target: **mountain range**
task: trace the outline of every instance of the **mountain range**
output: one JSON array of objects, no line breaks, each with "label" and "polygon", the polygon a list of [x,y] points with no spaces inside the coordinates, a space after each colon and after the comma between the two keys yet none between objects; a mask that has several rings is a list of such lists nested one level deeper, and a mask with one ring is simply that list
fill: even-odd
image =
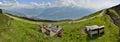
[{"label": "mountain range", "polygon": [[51,8],[30,8],[26,9],[28,8],[13,9],[4,9],[4,12],[13,14],[14,15],[21,16],[19,17],[24,17],[31,18],[39,20],[39,19],[48,20],[65,20],[66,19],[73,20],[83,17],[92,13],[97,12],[91,9],[82,8],[74,7],[53,7]]}]

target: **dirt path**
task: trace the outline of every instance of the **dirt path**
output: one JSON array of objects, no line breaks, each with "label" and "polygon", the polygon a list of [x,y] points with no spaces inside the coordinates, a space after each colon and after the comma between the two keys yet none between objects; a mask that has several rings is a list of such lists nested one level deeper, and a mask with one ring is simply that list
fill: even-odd
[{"label": "dirt path", "polygon": [[[98,15],[94,16],[90,18],[87,18],[82,20],[74,21],[62,22],[56,22],[51,24],[56,24],[69,23],[76,23],[86,21],[90,20],[96,17],[103,16],[103,15],[105,12],[105,10],[104,10]],[[43,24],[45,22],[37,22],[31,21],[24,19],[18,18],[7,14],[3,14],[5,15],[16,20],[17,20],[29,23],[36,24]]]},{"label": "dirt path", "polygon": [[13,19],[25,22],[35,24],[39,24],[43,22],[36,22],[23,19],[19,18],[6,14],[3,14]]}]

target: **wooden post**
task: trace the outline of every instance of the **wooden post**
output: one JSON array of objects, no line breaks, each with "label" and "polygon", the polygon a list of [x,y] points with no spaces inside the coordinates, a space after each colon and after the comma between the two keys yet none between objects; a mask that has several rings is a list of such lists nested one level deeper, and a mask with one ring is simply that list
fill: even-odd
[{"label": "wooden post", "polygon": [[97,34],[99,37],[100,33],[99,29],[100,31],[100,29],[98,27],[97,31],[99,31],[97,33],[99,34]]}]

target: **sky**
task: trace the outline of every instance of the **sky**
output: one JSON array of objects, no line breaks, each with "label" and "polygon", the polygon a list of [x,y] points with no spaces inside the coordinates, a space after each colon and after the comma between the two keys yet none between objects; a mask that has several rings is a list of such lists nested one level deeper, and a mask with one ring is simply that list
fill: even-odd
[{"label": "sky", "polygon": [[45,8],[58,7],[73,7],[84,8],[95,9],[95,10],[107,8],[120,4],[120,0],[0,0],[0,6],[1,8],[5,8],[9,9],[10,8],[34,8],[38,7],[41,8]]},{"label": "sky", "polygon": [[17,0],[18,2],[23,3],[27,3],[34,2],[39,3],[44,2],[48,3],[46,2],[52,2],[56,0]]}]

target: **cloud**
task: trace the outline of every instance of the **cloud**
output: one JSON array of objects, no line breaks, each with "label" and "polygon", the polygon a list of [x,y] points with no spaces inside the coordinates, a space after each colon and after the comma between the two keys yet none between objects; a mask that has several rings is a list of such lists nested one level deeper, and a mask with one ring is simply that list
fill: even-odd
[{"label": "cloud", "polygon": [[2,3],[3,2],[0,2],[0,6]]},{"label": "cloud", "polygon": [[102,1],[95,0],[95,3],[94,0],[92,1],[94,2],[90,1],[87,6],[86,4],[86,7],[89,7],[93,9],[102,9],[107,8],[120,4],[120,3],[116,3],[112,2],[115,0],[100,0]]},{"label": "cloud", "polygon": [[17,3],[16,0],[1,0],[0,5],[0,7],[9,7],[14,6],[12,5]]},{"label": "cloud", "polygon": [[0,7],[8,7],[12,6],[12,4],[0,2]]},{"label": "cloud", "polygon": [[107,8],[111,7],[115,5],[120,4],[118,1],[120,0],[113,1],[115,0],[58,0],[54,2],[49,2],[45,3],[47,2],[38,3],[34,2],[30,2],[29,4],[24,4],[20,3],[16,0],[5,0],[2,2],[0,2],[0,7],[7,8],[5,7],[10,8],[37,8],[35,7],[40,8],[45,8],[58,7],[73,7],[84,8],[95,9],[95,10]]},{"label": "cloud", "polygon": [[118,4],[120,4],[119,2],[114,2],[114,0],[59,0],[59,2],[58,3],[62,6],[77,7],[84,8],[97,9],[101,9],[108,8],[114,6]]}]

